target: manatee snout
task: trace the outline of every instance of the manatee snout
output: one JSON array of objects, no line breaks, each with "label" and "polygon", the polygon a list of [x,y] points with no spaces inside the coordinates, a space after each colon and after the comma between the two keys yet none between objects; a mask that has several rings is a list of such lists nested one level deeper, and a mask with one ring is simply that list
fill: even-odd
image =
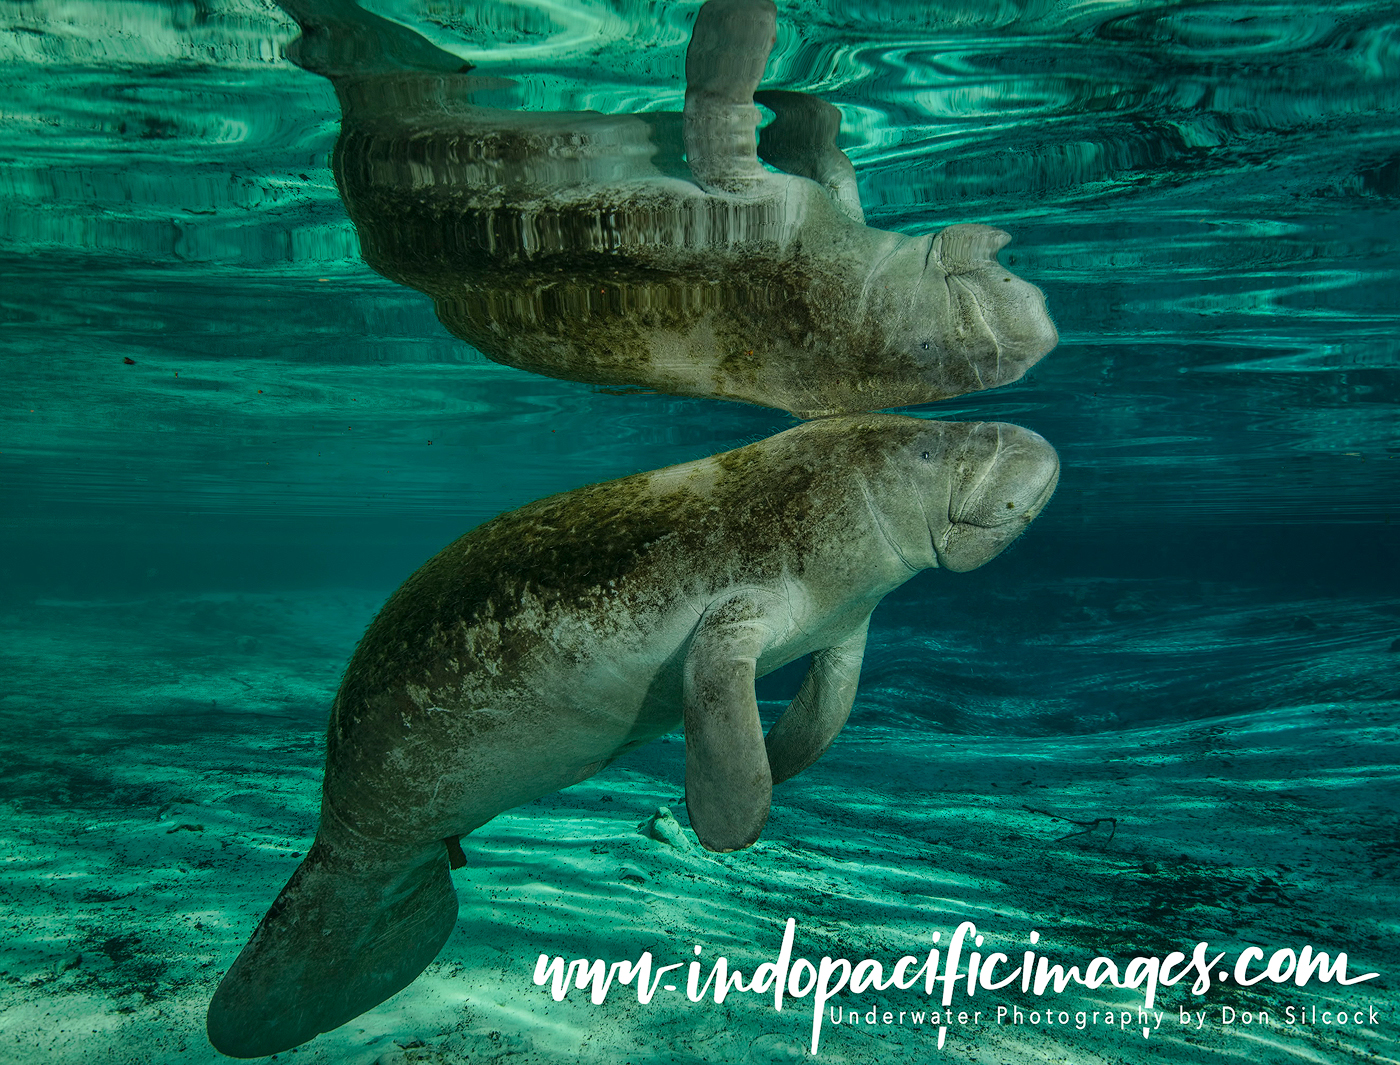
[{"label": "manatee snout", "polygon": [[1058,333],[1047,311],[1043,291],[1013,274],[997,260],[997,252],[1012,239],[1008,233],[986,225],[961,224],[948,227],[928,239],[916,307],[921,309],[914,328],[916,345],[909,351],[921,366],[927,383],[945,398],[1001,386],[1019,379],[1058,344]]},{"label": "manatee snout", "polygon": [[962,453],[952,465],[946,532],[935,540],[935,552],[941,568],[963,573],[987,563],[1005,549],[1041,510],[1052,495],[1058,481],[1059,459],[1053,447],[1037,433],[1006,423],[983,423],[974,428]]}]

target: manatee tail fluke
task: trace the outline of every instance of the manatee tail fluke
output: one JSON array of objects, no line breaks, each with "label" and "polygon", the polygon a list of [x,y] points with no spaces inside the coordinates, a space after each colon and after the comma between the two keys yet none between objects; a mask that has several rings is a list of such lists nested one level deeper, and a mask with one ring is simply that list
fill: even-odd
[{"label": "manatee tail fluke", "polygon": [[303,34],[288,47],[288,58],[304,69],[332,79],[407,71],[452,74],[471,69],[462,59],[439,48],[411,29],[367,11],[352,0],[276,0],[277,4],[297,22]]},{"label": "manatee tail fluke", "polygon": [[327,840],[324,824],[322,832],[219,986],[208,1009],[207,1030],[211,1044],[223,1054],[241,1058],[259,1057],[290,1049],[365,1012],[407,986],[434,959],[454,927],[458,904],[449,874],[448,857],[440,840],[422,849],[392,848],[359,838]]}]

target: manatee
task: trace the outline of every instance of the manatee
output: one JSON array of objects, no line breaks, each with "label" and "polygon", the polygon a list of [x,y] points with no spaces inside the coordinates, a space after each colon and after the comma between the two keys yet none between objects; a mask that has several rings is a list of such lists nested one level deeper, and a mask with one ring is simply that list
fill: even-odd
[{"label": "manatee", "polygon": [[776,34],[776,11],[770,0],[710,0],[699,12],[686,58],[684,113],[538,113],[482,106],[472,101],[499,85],[402,26],[371,15],[346,0],[279,0],[304,30],[288,54],[301,65],[332,80],[343,112],[333,171],[368,264],[387,278],[429,294],[445,327],[493,360],[550,377],[760,404],[807,417],[925,403],[1014,382],[1058,342],[1039,289],[1009,273],[995,257],[1010,236],[986,225],[963,224],[910,236],[865,226],[852,163],[835,144],[841,117],[835,106],[807,93],[771,89],[756,96],[777,118],[759,133],[755,93]]},{"label": "manatee", "polygon": [[[304,859],[222,981],[208,1010],[208,1038],[225,1055],[251,1057],[283,1051],[344,1023],[408,985],[436,955],[453,927],[458,906],[448,867],[466,861],[458,839],[509,809],[589,778],[621,754],[680,726],[685,730],[685,805],[698,841],[713,851],[734,851],[755,842],[768,818],[771,788],[811,765],[836,738],[853,704],[871,613],[882,597],[924,569],[971,570],[1001,552],[1042,509],[1058,481],[1058,458],[1049,444],[1033,432],[1001,423],[945,423],[887,414],[826,418],[717,456],[555,495],[489,521],[445,548],[406,581],[371,623],[350,662],[331,710],[319,830]],[[810,666],[795,698],[765,736],[755,697],[754,679],[810,653]]]}]

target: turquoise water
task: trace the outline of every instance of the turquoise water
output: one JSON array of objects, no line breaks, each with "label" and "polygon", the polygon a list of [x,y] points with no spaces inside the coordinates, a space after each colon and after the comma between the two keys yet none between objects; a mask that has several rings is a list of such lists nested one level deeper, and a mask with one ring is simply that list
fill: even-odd
[{"label": "turquoise water", "polygon": [[[427,973],[388,1003],[294,1052],[305,1061],[784,1061],[807,1054],[812,1012],[738,994],[723,1002],[554,999],[532,980],[537,955],[689,962],[695,943],[748,971],[773,956],[792,916],[800,955],[895,960],[968,920],[1013,958],[1038,930],[1045,954],[1070,961],[1263,946],[1342,951],[1374,981],[1163,992],[1163,1028],[995,1023],[919,1024],[827,1025],[820,1058],[1009,1061],[1396,1060],[1396,711],[1400,704],[1400,598],[1395,492],[1400,466],[1400,13],[1384,3],[785,3],[763,85],[811,92],[835,105],[869,225],[912,235],[972,221],[1012,233],[1000,261],[1044,291],[1061,343],[1017,383],[909,411],[925,418],[1010,421],[1041,433],[1061,455],[1058,492],[1016,545],[981,570],[919,575],[877,609],[851,724],[821,762],[780,789],[761,842],[720,857],[638,833],[663,803],[686,825],[680,733],[636,751],[582,785],[508,814],[465,839],[458,928]],[[285,58],[297,26],[271,4],[36,1],[0,10],[0,335],[7,381],[0,434],[4,854],[0,1058],[21,1062],[218,1060],[202,1029],[212,991],[311,840],[328,708],[355,643],[388,594],[440,547],[489,518],[548,494],[737,448],[797,424],[782,410],[551,380],[492,362],[443,330],[428,298],[367,268],[330,169],[341,113],[331,84]],[[685,48],[698,4],[387,2],[373,9],[487,75],[513,78],[512,108],[616,114],[681,110]],[[1054,996],[1070,1012],[1141,1007],[1142,993],[1105,987]],[[1287,1025],[1288,1006],[1377,1012],[1376,1024]],[[764,714],[776,714],[801,678],[795,665],[759,681]],[[851,1009],[924,1003],[921,994],[891,990],[848,997]],[[1221,1007],[1272,1013],[1268,1024],[1221,1024]],[[1031,996],[985,992],[986,1008],[1042,1005]],[[1178,1023],[1186,1008],[1208,1011],[1199,1029]],[[1098,825],[1068,839],[1063,817]]]}]

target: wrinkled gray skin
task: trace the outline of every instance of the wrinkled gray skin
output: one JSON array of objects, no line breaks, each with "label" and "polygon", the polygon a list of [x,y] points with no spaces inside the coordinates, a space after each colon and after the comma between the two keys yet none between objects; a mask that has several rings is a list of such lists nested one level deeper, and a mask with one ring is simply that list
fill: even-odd
[{"label": "wrinkled gray skin", "polygon": [[530,113],[473,106],[472,95],[501,82],[466,73],[460,59],[344,0],[279,0],[304,30],[288,53],[302,66],[333,80],[344,115],[333,166],[367,262],[385,276],[430,294],[445,327],[499,362],[558,378],[736,400],[785,409],[804,417],[922,403],[1014,382],[1058,341],[1039,290],[1009,273],[994,257],[1009,235],[983,225],[956,225],[931,235],[907,236],[864,226],[852,165],[835,143],[840,114],[829,104],[800,92],[769,91],[756,96],[778,116],[755,143],[755,94],[776,31],[772,0],[711,0],[700,10],[687,56],[685,114]]},{"label": "wrinkled gray skin", "polygon": [[[248,1057],[282,1051],[345,1022],[407,985],[437,954],[457,916],[447,857],[456,840],[504,811],[588,778],[622,753],[682,725],[686,743],[686,805],[693,830],[708,849],[727,852],[753,844],[768,817],[771,788],[812,764],[830,746],[852,707],[871,613],[882,597],[924,568],[967,571],[990,560],[1018,535],[1048,500],[1059,474],[1056,452],[1036,433],[1001,423],[950,424],[889,415],[825,419],[711,458],[564,493],[501,516],[454,542],[408,579],[377,616],[354,654],[332,710],[320,829],[306,857],[222,982],[208,1012],[209,1039],[225,1054]],[[795,700],[764,737],[755,696],[754,679],[810,652],[812,662]]]}]

